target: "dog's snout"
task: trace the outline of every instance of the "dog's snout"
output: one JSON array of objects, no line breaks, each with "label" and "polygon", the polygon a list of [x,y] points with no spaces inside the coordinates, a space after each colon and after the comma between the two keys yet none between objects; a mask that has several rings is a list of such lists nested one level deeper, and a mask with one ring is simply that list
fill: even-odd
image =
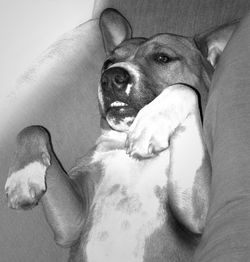
[{"label": "dog's snout", "polygon": [[130,75],[127,70],[124,69],[120,67],[112,67],[104,72],[101,79],[101,85],[104,91],[110,91],[112,90],[116,92],[117,91],[124,91],[127,87],[127,85],[131,82],[131,78]]}]

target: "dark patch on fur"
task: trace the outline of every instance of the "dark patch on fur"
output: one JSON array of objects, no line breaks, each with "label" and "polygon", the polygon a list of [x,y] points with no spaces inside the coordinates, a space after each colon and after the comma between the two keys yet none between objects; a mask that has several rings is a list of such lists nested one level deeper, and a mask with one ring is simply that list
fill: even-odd
[{"label": "dark patch on fur", "polygon": [[139,202],[139,197],[135,196],[127,196],[120,200],[117,206],[117,210],[121,210],[125,211],[125,212],[130,214],[136,212],[138,212],[141,208],[142,205],[140,201]]},{"label": "dark patch on fur", "polygon": [[191,250],[195,248],[198,244],[200,239],[200,235],[195,234],[191,232],[180,223],[179,222],[173,214],[173,213],[169,205],[167,203],[166,208],[168,216],[168,221],[167,221],[169,229],[170,228],[171,228],[175,235],[176,238],[182,245],[189,246],[187,247]]},{"label": "dark patch on fur", "polygon": [[109,237],[109,233],[106,231],[102,231],[104,232],[100,232],[99,235],[99,239],[100,241],[104,241]]},{"label": "dark patch on fur", "polygon": [[164,186],[165,187],[155,186],[154,191],[155,196],[158,198],[161,203],[164,203],[166,200],[167,188]]},{"label": "dark patch on fur", "polygon": [[108,195],[109,196],[113,194],[119,190],[120,186],[119,184],[114,184],[116,185],[112,186],[113,187],[109,190]]},{"label": "dark patch on fur", "polygon": [[187,262],[191,261],[191,258],[195,249],[198,244],[199,238],[195,235],[191,233],[181,226],[176,219],[172,216],[171,210],[166,206],[167,217],[166,221],[163,226],[154,231],[154,232],[151,236],[147,238],[145,245],[144,262],[153,262],[151,261],[164,262],[168,261],[175,262],[185,261]]}]

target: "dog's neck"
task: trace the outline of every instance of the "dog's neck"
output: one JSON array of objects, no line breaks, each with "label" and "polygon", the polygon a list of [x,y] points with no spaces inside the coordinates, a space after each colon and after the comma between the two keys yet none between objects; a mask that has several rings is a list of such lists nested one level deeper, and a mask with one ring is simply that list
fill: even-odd
[{"label": "dog's neck", "polygon": [[122,132],[111,129],[106,120],[102,118],[100,126],[101,126],[101,134],[99,138],[97,139],[96,143],[96,147],[97,151],[103,152],[115,150],[125,150],[125,144],[127,137],[127,132]]}]

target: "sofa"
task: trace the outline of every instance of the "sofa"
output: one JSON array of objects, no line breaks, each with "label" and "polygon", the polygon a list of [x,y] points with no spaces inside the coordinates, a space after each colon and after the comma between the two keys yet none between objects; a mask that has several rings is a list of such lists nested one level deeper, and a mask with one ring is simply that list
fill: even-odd
[{"label": "sofa", "polygon": [[[43,125],[50,131],[54,148],[65,169],[69,170],[78,158],[85,154],[93,144],[100,132],[99,127],[99,118],[97,98],[97,88],[100,77],[100,72],[105,55],[98,23],[99,14],[106,8],[116,8],[129,20],[133,28],[133,35],[147,37],[157,33],[168,32],[188,36],[192,36],[209,28],[216,27],[242,17],[250,10],[250,0],[159,0],[155,1],[145,0],[95,0],[92,17],[89,21],[66,33],[37,58],[36,62],[19,78],[13,91],[0,99],[0,154],[1,180],[0,245],[1,261],[21,262],[67,261],[68,250],[57,246],[54,242],[52,233],[44,218],[41,206],[36,207],[33,211],[19,212],[8,209],[5,199],[4,186],[7,177],[11,156],[13,154],[16,135],[21,129],[29,125]],[[206,232],[196,257],[197,261],[208,261],[204,250],[207,246],[211,249],[213,245],[209,241],[212,230]],[[208,127],[207,136],[211,137],[211,119],[215,114],[211,108],[206,121]],[[222,66],[215,75],[214,85],[221,81],[219,76],[226,70],[222,61]],[[230,242],[231,247],[238,247],[240,243]],[[217,103],[215,98],[209,105],[214,108],[213,103]],[[213,212],[210,216],[211,220],[218,213]],[[236,39],[231,46],[237,46]],[[210,148],[210,153],[214,153],[214,148]],[[213,144],[214,141],[210,139],[208,143]],[[231,261],[248,261],[246,260],[232,260]],[[231,260],[213,260],[217,261],[229,261]],[[224,248],[229,247],[225,244]],[[227,62],[227,58],[223,58]]]}]

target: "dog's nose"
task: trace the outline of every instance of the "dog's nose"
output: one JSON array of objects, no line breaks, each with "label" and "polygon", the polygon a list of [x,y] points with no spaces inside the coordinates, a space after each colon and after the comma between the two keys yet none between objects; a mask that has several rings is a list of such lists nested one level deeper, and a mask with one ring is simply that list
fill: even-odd
[{"label": "dog's nose", "polygon": [[131,78],[128,72],[124,69],[120,67],[112,67],[104,72],[101,78],[101,85],[104,91],[112,91],[110,90],[117,91],[124,91],[127,87],[131,80]]}]

